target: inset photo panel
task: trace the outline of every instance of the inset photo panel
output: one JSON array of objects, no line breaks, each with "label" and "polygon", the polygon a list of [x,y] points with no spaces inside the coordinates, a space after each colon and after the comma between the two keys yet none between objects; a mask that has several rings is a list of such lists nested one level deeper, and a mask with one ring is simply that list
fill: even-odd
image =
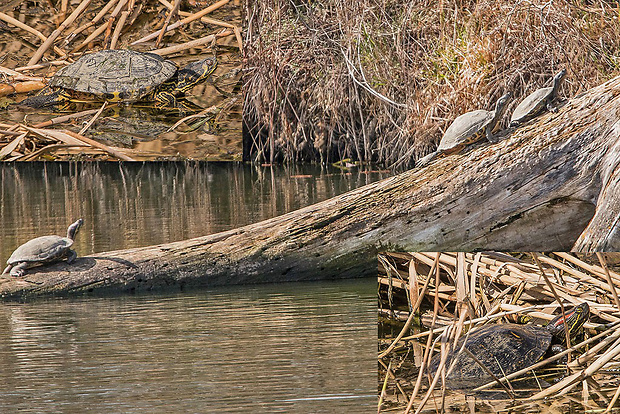
[{"label": "inset photo panel", "polygon": [[239,161],[242,157],[242,99],[241,84],[243,37],[243,4],[242,0],[198,1],[67,1],[5,2],[0,7],[0,110],[0,161],[209,161]]},{"label": "inset photo panel", "polygon": [[520,412],[607,410],[618,406],[620,379],[617,374],[620,361],[620,253],[571,253],[427,252],[405,253],[386,252],[378,254],[378,413],[409,413],[459,411],[492,412],[516,409]]}]

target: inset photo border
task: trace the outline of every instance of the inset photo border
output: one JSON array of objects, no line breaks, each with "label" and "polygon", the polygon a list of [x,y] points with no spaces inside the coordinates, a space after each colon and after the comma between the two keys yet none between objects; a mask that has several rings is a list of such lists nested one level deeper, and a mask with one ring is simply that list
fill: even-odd
[{"label": "inset photo border", "polygon": [[564,411],[577,404],[580,409],[611,409],[617,402],[620,392],[620,379],[616,374],[620,361],[620,253],[580,254],[576,253],[420,252],[416,253],[379,253],[378,258],[378,412],[418,413],[423,411],[470,410],[489,412],[518,407],[524,411],[558,409]]}]

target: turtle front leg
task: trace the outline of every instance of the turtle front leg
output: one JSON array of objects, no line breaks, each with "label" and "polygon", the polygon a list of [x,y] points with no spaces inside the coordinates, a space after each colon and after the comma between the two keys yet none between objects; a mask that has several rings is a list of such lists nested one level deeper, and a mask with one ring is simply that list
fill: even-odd
[{"label": "turtle front leg", "polygon": [[16,277],[22,277],[25,275],[27,267],[27,262],[22,262],[12,267],[10,271],[10,275]]},{"label": "turtle front leg", "polygon": [[[556,355],[565,351],[566,347],[560,344],[555,344],[551,346],[550,350],[550,354],[552,355]],[[563,357],[559,359],[558,363],[563,365],[567,363],[567,356],[563,356]]]},{"label": "turtle front leg", "polygon": [[2,275],[9,273],[9,272],[13,266],[13,265],[10,264],[3,270]]},{"label": "turtle front leg", "polygon": [[548,102],[547,100],[546,106],[547,110],[551,112],[555,113],[558,111],[558,107],[557,105],[553,105],[551,100],[549,100]]},{"label": "turtle front leg", "polygon": [[160,109],[168,107],[169,108],[176,108],[178,105],[177,100],[175,95],[167,91],[160,91],[154,95],[155,100],[156,102],[155,107]]},{"label": "turtle front leg", "polygon": [[77,256],[77,254],[75,250],[69,250],[69,251],[67,254],[67,262],[68,264],[72,264],[76,260]]},{"label": "turtle front leg", "polygon": [[499,141],[498,140],[493,134],[493,127],[492,129],[489,125],[485,128],[485,132],[487,140],[491,143],[495,143]]}]

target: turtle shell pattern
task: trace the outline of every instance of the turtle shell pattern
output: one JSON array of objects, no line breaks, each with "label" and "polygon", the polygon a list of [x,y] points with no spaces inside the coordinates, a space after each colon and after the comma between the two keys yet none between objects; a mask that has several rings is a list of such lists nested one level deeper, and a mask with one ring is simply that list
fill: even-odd
[{"label": "turtle shell pattern", "polygon": [[461,115],[454,120],[444,134],[436,151],[446,152],[477,141],[485,136],[485,128],[492,119],[494,114],[492,111],[480,110],[476,110]]},{"label": "turtle shell pattern", "polygon": [[553,90],[553,87],[549,87],[545,88],[542,88],[535,91],[526,97],[517,107],[514,111],[511,117],[511,123],[516,122],[524,122],[534,117],[540,113],[546,108],[547,102]]},{"label": "turtle shell pattern", "polygon": [[[547,328],[533,325],[501,324],[484,327],[471,333],[467,339],[466,348],[492,372],[498,377],[503,377],[538,362],[545,354],[551,345],[552,335]],[[492,380],[491,376],[486,373],[467,353],[462,352],[447,379],[453,381]],[[449,354],[446,364],[447,371],[458,352],[467,336],[463,336],[457,343],[454,351]],[[434,374],[437,369],[440,359],[440,355],[436,354],[431,361],[430,370]]]},{"label": "turtle shell pattern", "polygon": [[53,235],[48,236],[42,236],[31,240],[21,245],[15,250],[7,261],[7,264],[12,265],[23,262],[44,262],[55,261],[64,257],[69,251],[74,242],[70,238]]},{"label": "turtle shell pattern", "polygon": [[127,50],[106,50],[82,56],[74,63],[59,70],[50,81],[50,86],[104,97],[108,99],[113,98],[123,101],[131,102],[139,100],[175,74],[178,68],[173,62],[167,60],[156,54],[138,52]]}]

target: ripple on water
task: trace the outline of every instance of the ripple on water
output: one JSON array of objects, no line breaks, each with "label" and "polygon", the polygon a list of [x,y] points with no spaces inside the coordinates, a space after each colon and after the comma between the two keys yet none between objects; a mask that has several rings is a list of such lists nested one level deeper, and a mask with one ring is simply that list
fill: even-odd
[{"label": "ripple on water", "polygon": [[5,325],[0,331],[0,375],[4,386],[0,390],[0,412],[38,412],[51,410],[67,412],[169,412],[172,406],[176,412],[340,412],[368,412],[376,403],[376,320],[374,279],[359,281],[301,283],[216,289],[186,294],[122,297],[42,300],[18,304],[4,304],[0,316],[0,323]]}]

